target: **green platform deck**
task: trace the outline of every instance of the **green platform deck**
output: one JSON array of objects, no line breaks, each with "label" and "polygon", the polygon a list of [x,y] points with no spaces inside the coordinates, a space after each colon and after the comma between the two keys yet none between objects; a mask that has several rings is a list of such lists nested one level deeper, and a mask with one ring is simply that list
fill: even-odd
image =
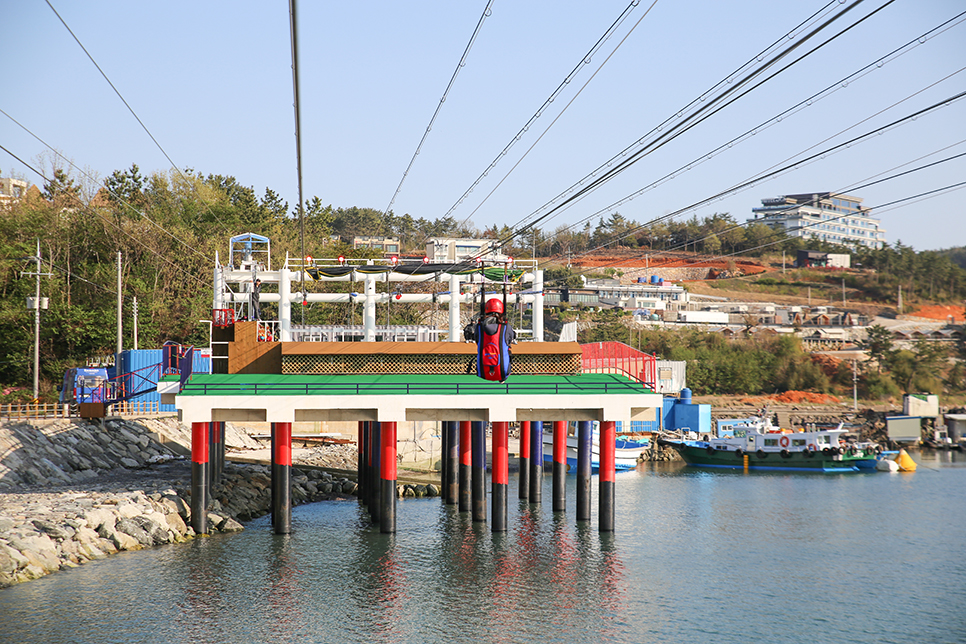
[{"label": "green platform deck", "polygon": [[474,375],[287,375],[265,374],[193,374],[178,393],[177,376],[165,376],[159,386],[164,402],[174,402],[183,422],[233,421],[287,422],[368,420],[396,422],[406,420],[473,420],[496,421],[548,420],[653,420],[662,404],[662,396],[619,374],[585,374],[570,376],[512,376],[504,383],[486,381]]},{"label": "green platform deck", "polygon": [[[320,375],[231,374],[193,374],[179,394],[183,396],[240,396],[345,395],[548,395],[594,395],[654,393],[638,383],[618,374],[591,374],[572,376],[514,376],[502,383],[486,381],[473,375]],[[174,376],[166,376],[164,380],[178,379]]]}]

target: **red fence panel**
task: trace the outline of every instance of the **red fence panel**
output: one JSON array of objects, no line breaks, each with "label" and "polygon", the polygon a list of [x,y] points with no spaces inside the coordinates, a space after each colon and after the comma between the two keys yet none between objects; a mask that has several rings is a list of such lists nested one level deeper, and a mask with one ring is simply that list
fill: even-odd
[{"label": "red fence panel", "polygon": [[640,351],[620,342],[599,342],[581,345],[582,351],[582,373],[620,373],[643,384],[653,390],[656,385],[656,357]]}]

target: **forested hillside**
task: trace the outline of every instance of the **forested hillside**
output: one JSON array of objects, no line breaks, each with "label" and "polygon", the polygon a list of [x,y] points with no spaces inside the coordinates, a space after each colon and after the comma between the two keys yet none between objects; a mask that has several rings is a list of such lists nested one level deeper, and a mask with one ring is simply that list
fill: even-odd
[{"label": "forested hillside", "polygon": [[[132,300],[137,297],[140,347],[156,347],[168,339],[204,347],[208,341],[206,320],[211,317],[212,274],[217,250],[225,262],[230,237],[247,231],[265,235],[272,240],[273,267],[279,266],[286,253],[300,254],[298,211],[267,187],[260,197],[254,188],[240,185],[234,177],[200,172],[142,174],[137,165],[115,172],[99,185],[90,185],[55,167],[42,187],[32,187],[21,201],[0,207],[0,329],[0,385],[23,386],[32,380],[33,315],[24,304],[35,288],[35,261],[37,239],[42,259],[41,294],[50,298],[50,308],[41,315],[41,382],[47,398],[53,395],[66,367],[82,365],[88,357],[113,353],[116,344],[117,253],[121,253],[125,347],[131,347]],[[483,236],[501,240],[507,253],[548,258],[547,267],[580,254],[608,248],[639,248],[653,256],[665,251],[694,251],[720,255],[792,251],[807,245],[799,239],[788,239],[759,223],[741,225],[728,214],[648,225],[626,219],[618,213],[574,227],[561,226],[554,230],[528,229],[521,232],[493,226],[478,228],[450,217],[433,219],[354,206],[335,207],[314,196],[305,203],[305,252],[315,257],[351,256],[351,249],[333,238],[360,234],[398,236],[406,252],[421,256],[428,236]],[[901,283],[940,302],[966,299],[966,272],[952,261],[960,250],[919,253],[898,243],[882,251],[858,251],[853,260],[872,270],[885,298]],[[354,314],[350,306],[318,304],[305,312],[309,322],[349,322]],[[393,323],[417,323],[425,312],[418,304],[392,306],[391,319]],[[808,249],[841,250],[824,244],[807,242]],[[346,290],[347,284],[319,285],[312,288]],[[547,273],[551,288],[554,284],[554,273]]]}]

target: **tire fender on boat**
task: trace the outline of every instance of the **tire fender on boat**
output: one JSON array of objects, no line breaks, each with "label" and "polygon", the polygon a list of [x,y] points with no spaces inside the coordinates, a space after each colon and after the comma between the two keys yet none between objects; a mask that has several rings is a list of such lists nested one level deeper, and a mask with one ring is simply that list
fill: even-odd
[{"label": "tire fender on boat", "polygon": [[791,456],[790,452],[786,449],[782,449],[780,453],[781,457],[786,459],[791,457]]},{"label": "tire fender on boat", "polygon": [[767,455],[762,449],[758,449],[756,452],[756,456],[760,459],[764,459],[768,456]]},{"label": "tire fender on boat", "polygon": [[739,448],[735,450],[735,454],[738,459],[741,459],[743,456],[743,450]]},{"label": "tire fender on boat", "polygon": [[714,454],[715,452],[715,448],[710,445],[709,444],[706,448],[707,453],[710,455]]}]

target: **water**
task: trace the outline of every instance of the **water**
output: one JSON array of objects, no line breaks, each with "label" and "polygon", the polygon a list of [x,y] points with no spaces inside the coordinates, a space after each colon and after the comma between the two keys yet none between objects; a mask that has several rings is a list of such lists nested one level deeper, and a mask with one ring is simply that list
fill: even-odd
[{"label": "water", "polygon": [[297,507],[293,513],[294,535],[273,536],[267,518],[250,523],[242,533],[120,555],[0,591],[0,643],[229,642],[604,642],[966,642],[966,455],[929,453],[915,456],[922,464],[916,474],[810,474],[711,472],[674,465],[647,467],[617,475],[617,532],[600,536],[595,515],[590,525],[577,527],[574,518],[575,479],[568,479],[568,513],[550,513],[550,476],[544,478],[544,505],[519,504],[511,482],[509,532],[498,536],[434,498],[399,501],[396,536],[379,534],[357,501],[333,502]]}]

